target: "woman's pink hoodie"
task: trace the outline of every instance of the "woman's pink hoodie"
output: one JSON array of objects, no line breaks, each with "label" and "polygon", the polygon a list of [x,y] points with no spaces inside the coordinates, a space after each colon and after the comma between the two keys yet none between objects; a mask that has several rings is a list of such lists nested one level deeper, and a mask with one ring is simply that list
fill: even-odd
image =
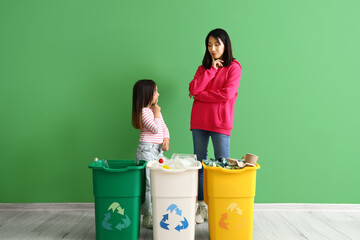
[{"label": "woman's pink hoodie", "polygon": [[191,118],[191,129],[198,129],[216,132],[230,136],[231,131],[233,127],[234,109],[235,102],[238,95],[238,88],[240,80],[242,68],[239,62],[235,60],[233,60],[229,67],[221,67],[217,70],[213,67],[206,69],[203,65],[199,66],[193,79],[189,85],[189,90],[191,95],[195,96],[195,98],[192,109]]}]

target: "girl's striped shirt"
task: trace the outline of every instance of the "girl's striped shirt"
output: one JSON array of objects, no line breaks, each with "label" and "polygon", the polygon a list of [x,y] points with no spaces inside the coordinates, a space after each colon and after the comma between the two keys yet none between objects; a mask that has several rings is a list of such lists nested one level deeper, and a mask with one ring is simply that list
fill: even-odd
[{"label": "girl's striped shirt", "polygon": [[160,118],[155,118],[153,112],[151,108],[143,108],[142,111],[142,127],[140,135],[140,142],[146,142],[151,143],[162,144],[164,138],[169,138],[169,132],[167,127],[164,121],[161,112],[160,114]]}]

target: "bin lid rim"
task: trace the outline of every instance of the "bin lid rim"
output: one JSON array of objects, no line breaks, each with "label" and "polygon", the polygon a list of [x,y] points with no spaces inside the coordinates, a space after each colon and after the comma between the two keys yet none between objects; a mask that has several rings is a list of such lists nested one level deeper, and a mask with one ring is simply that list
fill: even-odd
[{"label": "bin lid rim", "polygon": [[227,169],[219,167],[216,167],[208,166],[203,162],[202,161],[203,168],[207,170],[222,171],[228,173],[238,173],[248,171],[252,171],[260,169],[260,165],[257,163],[256,162],[256,167],[245,167],[241,169]]},{"label": "bin lid rim", "polygon": [[[126,166],[122,168],[118,169],[107,168],[104,166],[98,166],[96,162],[92,162],[88,167],[94,170],[101,170],[107,172],[124,172],[130,170],[140,170],[145,168],[147,163],[145,160],[139,160],[139,163],[141,163],[141,165],[131,166]],[[109,161],[121,161],[134,162],[134,160],[106,160]],[[105,161],[103,160],[98,160],[101,161]]]},{"label": "bin lid rim", "polygon": [[154,170],[161,171],[169,173],[180,173],[191,170],[198,170],[202,168],[202,166],[200,162],[198,160],[196,167],[189,167],[182,169],[167,169],[160,167],[154,167],[153,165],[155,161],[149,161],[147,164],[146,168],[151,169],[149,170]]}]

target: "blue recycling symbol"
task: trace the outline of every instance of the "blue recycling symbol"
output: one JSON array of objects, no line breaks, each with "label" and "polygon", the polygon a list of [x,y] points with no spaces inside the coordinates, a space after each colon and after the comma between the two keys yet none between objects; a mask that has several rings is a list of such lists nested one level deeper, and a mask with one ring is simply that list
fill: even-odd
[{"label": "blue recycling symbol", "polygon": [[115,226],[115,229],[120,230],[124,229],[130,226],[131,222],[129,218],[125,213],[125,209],[121,207],[121,206],[118,202],[113,202],[108,209],[108,211],[104,216],[102,223],[102,227],[107,230],[113,230],[113,226]]},{"label": "blue recycling symbol", "polygon": [[167,209],[166,211],[167,213],[163,215],[163,218],[160,223],[160,227],[166,230],[170,230],[169,227],[170,224],[166,222],[169,222],[169,215],[170,217],[171,218],[177,216],[181,217],[180,218],[180,222],[174,229],[180,232],[181,230],[185,230],[189,225],[187,219],[184,217],[182,217],[182,211],[177,205],[173,204],[171,204]]}]

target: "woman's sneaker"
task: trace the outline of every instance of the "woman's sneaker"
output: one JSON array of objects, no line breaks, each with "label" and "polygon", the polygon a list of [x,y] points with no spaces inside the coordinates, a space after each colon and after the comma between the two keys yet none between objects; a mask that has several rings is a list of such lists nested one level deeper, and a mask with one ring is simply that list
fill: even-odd
[{"label": "woman's sneaker", "polygon": [[203,223],[205,219],[206,221],[208,218],[208,211],[205,204],[199,204],[199,205],[196,212],[195,219],[196,223]]},{"label": "woman's sneaker", "polygon": [[151,215],[146,215],[148,216],[144,216],[143,219],[143,224],[142,222],[143,227],[150,229],[154,228],[153,227],[153,220]]}]

